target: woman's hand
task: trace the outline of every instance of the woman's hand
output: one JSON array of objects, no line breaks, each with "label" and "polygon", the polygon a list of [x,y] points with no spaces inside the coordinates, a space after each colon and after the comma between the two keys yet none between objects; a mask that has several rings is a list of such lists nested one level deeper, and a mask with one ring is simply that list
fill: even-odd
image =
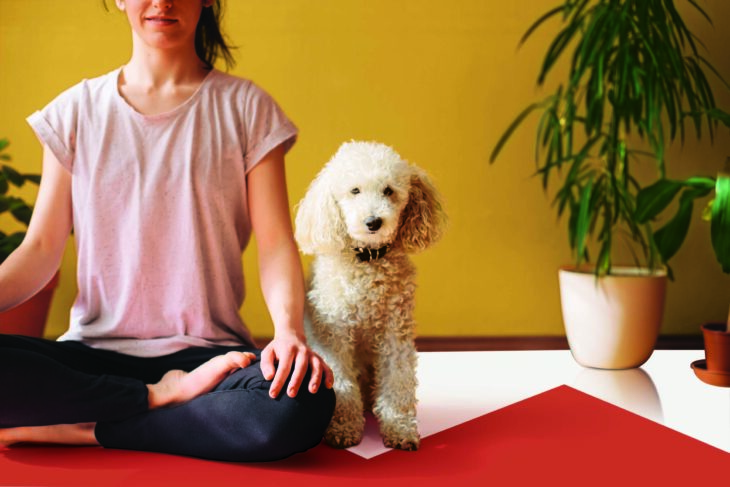
[{"label": "woman's hand", "polygon": [[310,349],[304,340],[294,333],[275,337],[264,349],[261,354],[261,369],[265,380],[273,380],[270,390],[270,396],[275,399],[284,387],[287,378],[293,368],[293,373],[287,388],[287,395],[292,398],[297,395],[307,370],[311,369],[311,379],[308,385],[308,390],[314,394],[319,388],[323,379],[326,388],[332,388],[334,381],[334,375],[322,358]]}]

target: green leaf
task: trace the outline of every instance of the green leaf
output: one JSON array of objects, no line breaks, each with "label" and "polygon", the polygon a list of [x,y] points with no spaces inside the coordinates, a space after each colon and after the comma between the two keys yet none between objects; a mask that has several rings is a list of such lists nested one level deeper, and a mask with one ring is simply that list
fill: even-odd
[{"label": "green leaf", "polygon": [[530,113],[541,106],[541,104],[533,103],[523,110],[510,125],[497,143],[490,157],[489,162],[493,163],[509,138],[516,129]]},{"label": "green leaf", "polygon": [[668,206],[683,187],[681,182],[664,179],[661,179],[653,184],[640,190],[637,196],[635,218],[638,223],[645,223],[655,218]]},{"label": "green leaf", "polygon": [[720,121],[726,126],[730,129],[730,114],[718,108],[714,108],[707,111],[707,114],[712,118]]},{"label": "green leaf", "polygon": [[4,261],[21,243],[25,236],[25,232],[17,232],[10,235],[0,238],[0,262]]},{"label": "green leaf", "polygon": [[593,179],[591,178],[586,186],[582,189],[579,204],[579,210],[575,226],[575,242],[576,254],[579,260],[583,256],[585,252],[587,236],[591,218],[591,205],[590,205],[593,186]]},{"label": "green leaf", "polygon": [[520,40],[519,45],[522,45],[538,27],[550,18],[559,13],[563,12],[566,7],[562,5],[552,9],[540,17],[538,20],[534,22]]},{"label": "green leaf", "polygon": [[711,19],[705,11],[697,4],[695,0],[688,0],[690,4],[694,6],[703,16],[712,26],[712,21]]},{"label": "green leaf", "polygon": [[[694,90],[687,93],[688,98],[692,97],[698,100],[698,106],[703,107],[715,107],[715,102],[711,88],[699,64],[692,58],[687,58],[688,70],[691,78],[694,82]],[[696,114],[689,115],[695,120],[695,125],[701,125],[702,116],[706,114],[711,141],[714,140],[713,119],[707,111],[701,110]]]},{"label": "green leaf", "polygon": [[29,225],[32,214],[32,207],[24,204],[15,208],[11,210],[11,213],[15,219],[24,224]]},{"label": "green leaf", "polygon": [[607,237],[603,242],[600,249],[596,264],[596,275],[602,276],[606,275],[610,272],[611,266],[611,234],[607,232],[606,237]]},{"label": "green leaf", "polygon": [[723,272],[730,273],[730,175],[726,174],[720,174],[717,179],[716,186],[716,195],[712,206],[711,227],[711,240],[718,262],[722,265]]},{"label": "green leaf", "polygon": [[688,188],[683,192],[679,202],[679,209],[673,218],[663,227],[654,234],[654,238],[659,252],[664,262],[668,262],[676,253],[683,243],[688,232],[692,216],[693,204],[694,199],[704,196],[708,193],[705,189]]},{"label": "green leaf", "polygon": [[679,212],[663,227],[654,233],[654,237],[657,248],[664,262],[666,262],[673,257],[681,246],[686,237],[689,228],[693,206],[691,200],[684,200],[683,204],[680,204]]},{"label": "green leaf", "polygon": [[697,58],[700,59],[705,66],[707,66],[724,85],[726,88],[730,89],[730,85],[724,78],[716,68],[707,60],[703,57],[697,54]]},{"label": "green leaf", "polygon": [[691,177],[683,181],[683,184],[697,189],[704,189],[708,191],[704,194],[709,194],[710,191],[716,187],[716,183],[715,178],[697,176],[699,177]]},{"label": "green leaf", "polygon": [[25,181],[30,182],[34,184],[39,185],[41,180],[41,175],[33,174],[29,175],[25,175],[23,176],[25,180]]},{"label": "green leaf", "polygon": [[[582,35],[576,48],[571,68],[571,85],[576,85],[588,66],[595,68],[596,57],[601,55],[605,48],[604,46],[612,44],[615,33],[615,29],[603,29],[607,22],[611,24],[612,11],[604,6],[599,4],[591,12],[589,23]],[[610,36],[607,32],[611,32]]]},{"label": "green leaf", "polygon": [[25,180],[23,176],[17,171],[11,167],[7,165],[3,165],[2,170],[5,175],[12,185],[19,187],[23,186]]},{"label": "green leaf", "polygon": [[560,57],[563,52],[581,26],[582,22],[572,22],[558,34],[549,47],[542,66],[538,79],[538,85],[542,85],[544,82],[548,73]]},{"label": "green leaf", "polygon": [[7,147],[8,147],[10,143],[8,138],[1,138],[0,141],[0,151],[2,151]]}]

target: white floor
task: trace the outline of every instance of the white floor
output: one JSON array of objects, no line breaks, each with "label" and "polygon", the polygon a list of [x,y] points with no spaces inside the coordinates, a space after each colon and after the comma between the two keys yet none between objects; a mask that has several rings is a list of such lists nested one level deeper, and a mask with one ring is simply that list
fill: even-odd
[{"label": "white floor", "polygon": [[[697,379],[690,367],[692,361],[704,358],[704,351],[656,351],[642,368],[618,371],[611,371],[583,368],[574,361],[569,351],[554,351],[444,352],[419,353],[418,422],[423,438],[563,384],[570,386],[730,453],[730,389],[710,386]],[[383,445],[374,420],[369,418],[364,441],[350,451],[367,459],[388,451]]]}]

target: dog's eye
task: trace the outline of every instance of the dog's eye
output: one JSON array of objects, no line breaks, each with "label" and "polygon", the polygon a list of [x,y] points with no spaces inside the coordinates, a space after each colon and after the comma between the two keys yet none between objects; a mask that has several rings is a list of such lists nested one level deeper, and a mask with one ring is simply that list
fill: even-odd
[{"label": "dog's eye", "polygon": [[350,194],[356,195],[360,193],[360,189],[356,187],[357,188],[353,188],[350,192],[352,193]]},{"label": "dog's eye", "polygon": [[389,187],[386,187],[383,192],[384,195],[387,196],[391,196],[393,194],[393,190]]}]

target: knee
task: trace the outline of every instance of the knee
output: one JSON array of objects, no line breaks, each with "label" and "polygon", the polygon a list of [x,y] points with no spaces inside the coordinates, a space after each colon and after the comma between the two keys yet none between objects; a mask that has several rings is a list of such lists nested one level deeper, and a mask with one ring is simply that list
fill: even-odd
[{"label": "knee", "polygon": [[[290,398],[283,391],[275,400],[268,396],[272,382],[264,379],[257,364],[232,374],[217,389],[225,394],[213,400],[211,406],[222,415],[218,424],[225,424],[217,442],[225,453],[226,460],[239,461],[271,461],[285,458],[297,453],[305,451],[319,444],[332,417],[335,406],[335,392],[322,386],[315,394],[308,392],[309,372],[305,377],[296,397]],[[286,382],[292,379],[290,374]]]},{"label": "knee", "polygon": [[324,386],[315,393],[311,393],[303,387],[295,398],[282,398],[293,420],[304,426],[304,429],[307,434],[316,445],[321,439],[332,418],[335,407],[335,393],[333,389],[329,389]]},{"label": "knee", "polygon": [[315,447],[319,444],[332,417],[335,405],[335,396],[332,390],[324,388],[314,394],[302,389],[294,399],[282,394],[274,400],[267,396],[261,398],[263,414],[259,415],[255,425],[247,424],[241,432],[233,437],[233,444],[229,445],[230,453],[241,461],[270,461],[279,460]]}]

